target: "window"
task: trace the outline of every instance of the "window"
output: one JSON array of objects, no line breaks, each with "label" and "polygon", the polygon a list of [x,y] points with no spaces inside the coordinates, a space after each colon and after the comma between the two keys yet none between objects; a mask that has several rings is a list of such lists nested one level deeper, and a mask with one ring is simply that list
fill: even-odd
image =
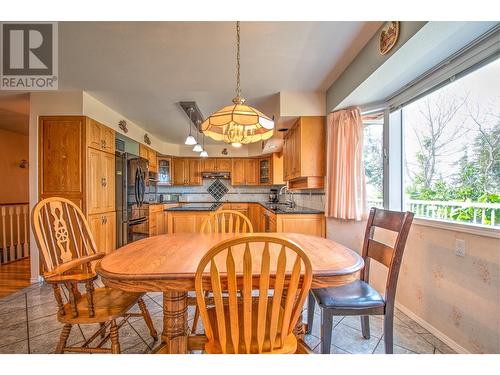
[{"label": "window", "polygon": [[367,114],[363,116],[364,131],[363,154],[363,158],[365,170],[366,187],[367,195],[367,207],[383,207],[383,134],[384,112],[379,112],[372,114]]},{"label": "window", "polygon": [[403,202],[406,209],[414,212],[416,216],[451,221],[484,225],[500,228],[500,87],[498,80],[500,76],[500,58],[443,87],[442,87],[406,106],[401,110],[404,155],[403,164]]}]

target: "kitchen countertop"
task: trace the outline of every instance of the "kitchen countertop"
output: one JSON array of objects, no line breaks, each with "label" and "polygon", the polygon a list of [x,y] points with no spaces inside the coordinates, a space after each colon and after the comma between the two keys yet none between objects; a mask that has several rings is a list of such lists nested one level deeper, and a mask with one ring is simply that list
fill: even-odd
[{"label": "kitchen countertop", "polygon": [[181,205],[177,207],[166,208],[165,211],[183,211],[187,212],[198,211],[206,211],[208,212],[215,211],[224,204],[259,204],[268,210],[278,215],[285,214],[321,214],[325,211],[305,207],[297,206],[293,208],[286,207],[286,204],[281,203],[257,202],[244,202],[240,201],[234,202],[203,202],[179,202]]}]

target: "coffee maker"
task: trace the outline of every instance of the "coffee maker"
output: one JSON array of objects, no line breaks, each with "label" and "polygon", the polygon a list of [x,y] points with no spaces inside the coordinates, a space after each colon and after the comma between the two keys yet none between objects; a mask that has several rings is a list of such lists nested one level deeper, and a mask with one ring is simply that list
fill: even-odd
[{"label": "coffee maker", "polygon": [[269,199],[268,197],[269,204],[270,203],[278,203],[279,201],[278,193],[277,189],[270,189]]}]

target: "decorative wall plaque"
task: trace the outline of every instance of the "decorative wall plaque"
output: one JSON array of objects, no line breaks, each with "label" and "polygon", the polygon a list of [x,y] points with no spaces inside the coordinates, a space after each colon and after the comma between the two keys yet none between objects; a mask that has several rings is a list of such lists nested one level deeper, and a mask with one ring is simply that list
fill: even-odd
[{"label": "decorative wall plaque", "polygon": [[128,129],[127,122],[125,120],[120,120],[118,124],[120,129],[125,133],[129,132],[128,131]]},{"label": "decorative wall plaque", "polygon": [[399,21],[388,21],[384,26],[380,33],[379,42],[379,50],[382,55],[386,54],[393,48],[396,43],[398,39],[399,33],[399,28],[400,24]]}]

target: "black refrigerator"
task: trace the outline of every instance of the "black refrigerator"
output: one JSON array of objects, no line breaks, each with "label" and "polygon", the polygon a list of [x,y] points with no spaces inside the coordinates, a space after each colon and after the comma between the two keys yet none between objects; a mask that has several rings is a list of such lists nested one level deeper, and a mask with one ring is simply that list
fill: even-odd
[{"label": "black refrigerator", "polygon": [[150,175],[149,170],[149,165],[147,160],[138,156],[125,152],[117,151],[115,160],[116,172],[116,214],[117,248],[121,247],[127,244],[149,236],[149,203],[155,200],[156,196],[156,186],[154,180]]}]

